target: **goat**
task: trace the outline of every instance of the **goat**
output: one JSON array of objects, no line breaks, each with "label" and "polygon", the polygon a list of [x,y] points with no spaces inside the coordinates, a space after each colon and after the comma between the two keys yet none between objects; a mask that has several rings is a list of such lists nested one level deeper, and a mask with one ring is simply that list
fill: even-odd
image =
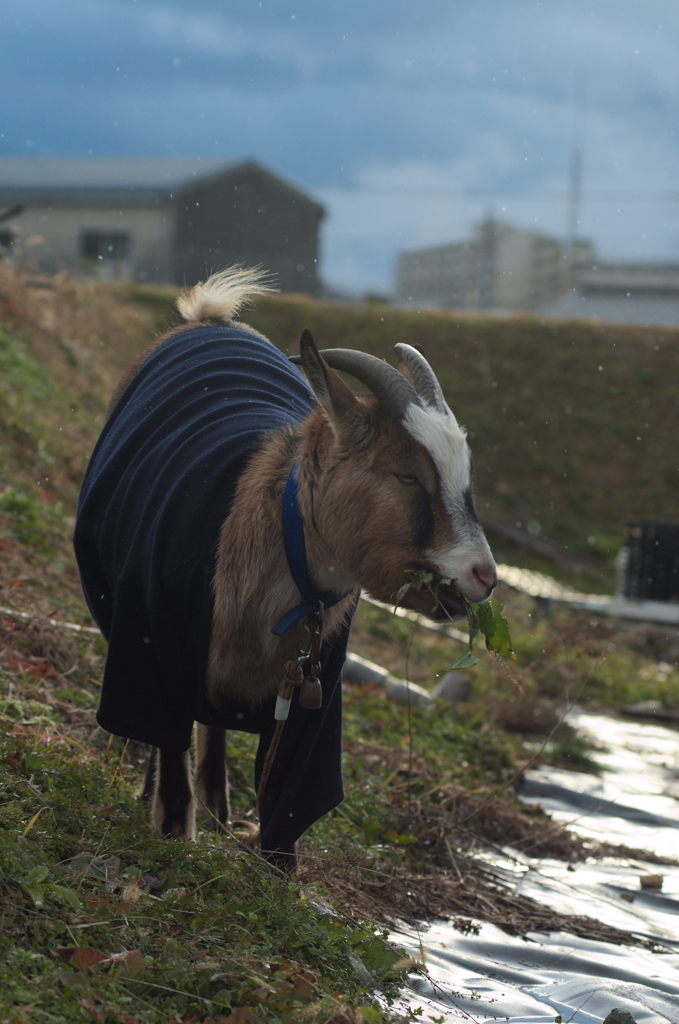
[{"label": "goat", "polygon": [[[278,781],[270,780],[260,807],[261,848],[273,858],[294,860],[294,842],[311,823],[340,801],[341,692],[338,684],[351,618],[360,588],[377,599],[431,613],[431,596],[407,586],[422,569],[439,579],[439,615],[462,616],[465,602],[487,599],[497,582],[495,564],[474,510],[468,444],[425,357],[414,347],[399,343],[397,367],[359,351],[340,349],[319,352],[308,330],[301,337],[299,361],[305,377],[261,334],[233,319],[245,298],[268,289],[259,272],[233,269],[217,274],[177,300],[183,323],[153,342],[134,363],[117,388],[83,482],[73,540],[89,609],[109,642],[98,721],[108,731],[153,745],[142,793],[150,802],[153,821],[163,836],[192,839],[196,825],[189,748],[193,723],[197,721],[195,793],[221,828],[229,819],[224,729],[232,728],[261,733],[255,777],[260,779],[274,727],[273,702],[288,664],[297,664],[302,638],[300,624],[271,629],[285,619],[301,620],[323,599],[322,623],[314,619],[322,649],[323,710],[304,710],[294,701],[277,758]],[[291,483],[295,490],[306,584],[293,575],[281,518]],[[370,394],[357,397],[336,371],[345,371],[368,387]]]}]

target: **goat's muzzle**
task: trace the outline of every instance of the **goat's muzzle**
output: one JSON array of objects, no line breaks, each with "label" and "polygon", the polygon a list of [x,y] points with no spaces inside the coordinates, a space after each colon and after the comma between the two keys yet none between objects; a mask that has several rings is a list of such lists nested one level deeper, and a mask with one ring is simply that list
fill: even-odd
[{"label": "goat's muzzle", "polygon": [[438,621],[458,620],[466,617],[466,607],[465,600],[454,585],[440,583],[435,580],[428,584],[424,584],[418,589],[411,587],[402,597],[399,603],[404,607],[425,615]]}]

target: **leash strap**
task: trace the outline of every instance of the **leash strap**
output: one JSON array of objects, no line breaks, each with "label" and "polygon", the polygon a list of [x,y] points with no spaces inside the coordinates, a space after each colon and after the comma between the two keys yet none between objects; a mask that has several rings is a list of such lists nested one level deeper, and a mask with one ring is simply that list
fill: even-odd
[{"label": "leash strap", "polygon": [[257,794],[258,808],[259,817],[261,822],[264,798],[272,767],[280,742],[284,726],[288,716],[293,692],[296,687],[302,684],[304,676],[301,666],[297,661],[287,661],[285,668],[283,678],[279,687],[274,715],[276,725],[268,751],[265,758]]}]

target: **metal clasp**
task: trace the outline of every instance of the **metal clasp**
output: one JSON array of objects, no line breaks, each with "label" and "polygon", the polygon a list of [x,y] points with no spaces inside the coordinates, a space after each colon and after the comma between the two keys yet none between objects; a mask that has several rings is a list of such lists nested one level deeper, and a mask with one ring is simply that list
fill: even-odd
[{"label": "metal clasp", "polygon": [[323,602],[319,601],[318,611],[306,617],[303,623],[303,628],[308,637],[298,653],[297,660],[300,665],[305,661],[309,660],[310,664],[309,669],[312,676],[320,676],[320,654],[323,626],[324,607]]}]

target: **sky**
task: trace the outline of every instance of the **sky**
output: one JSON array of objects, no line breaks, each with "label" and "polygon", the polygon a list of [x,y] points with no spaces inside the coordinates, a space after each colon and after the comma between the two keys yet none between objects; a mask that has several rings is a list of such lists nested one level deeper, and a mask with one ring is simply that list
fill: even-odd
[{"label": "sky", "polygon": [[328,209],[323,228],[321,274],[330,287],[353,294],[392,291],[395,260],[400,251],[461,240],[485,213],[558,236],[566,236],[569,163],[574,144],[582,150],[582,192],[578,230],[608,259],[679,259],[679,3],[671,0],[222,0],[0,0],[0,155],[192,155],[254,158],[307,190]]}]

